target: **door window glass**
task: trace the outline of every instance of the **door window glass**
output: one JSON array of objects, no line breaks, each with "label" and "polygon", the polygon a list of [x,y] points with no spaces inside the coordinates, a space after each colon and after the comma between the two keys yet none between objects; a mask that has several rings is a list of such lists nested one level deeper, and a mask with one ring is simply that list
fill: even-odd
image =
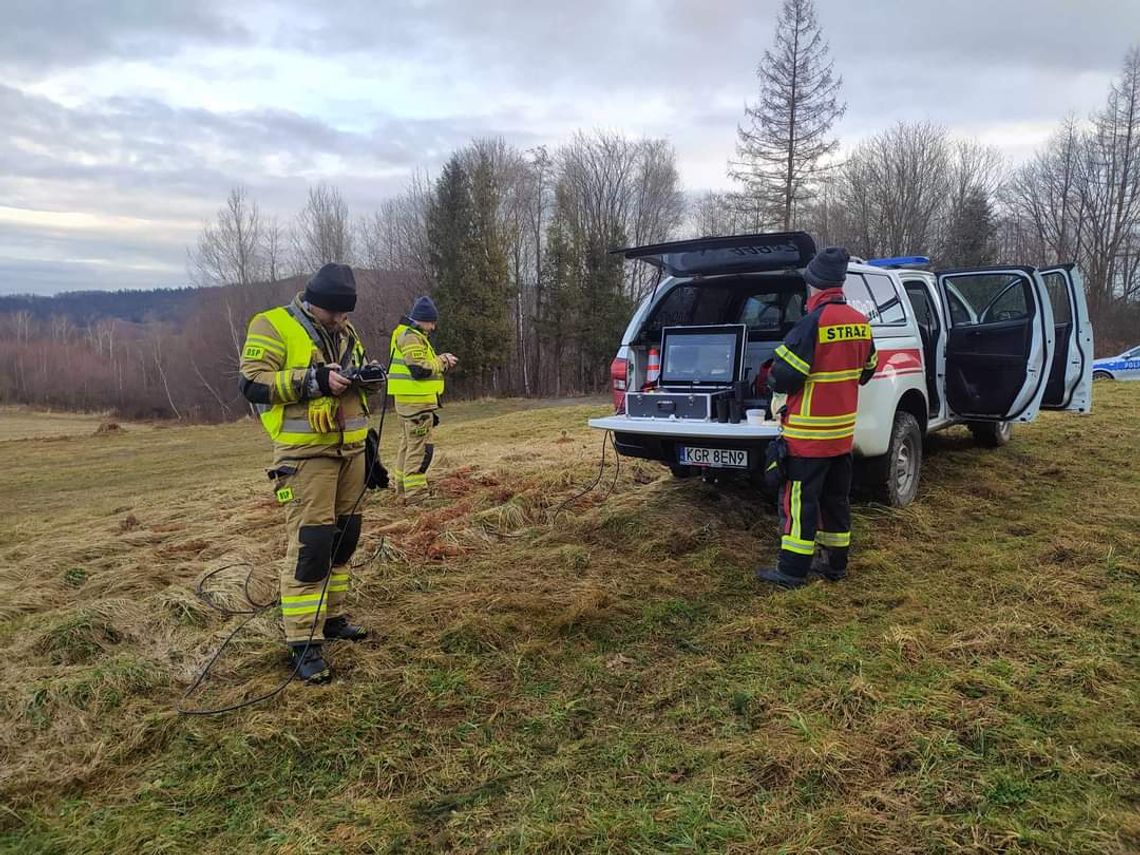
[{"label": "door window glass", "polygon": [[906,324],[906,317],[904,309],[894,284],[890,277],[882,274],[866,274],[864,278],[875,306],[873,315],[868,315],[872,325],[885,326],[894,326]]},{"label": "door window glass", "polygon": [[1049,295],[1054,317],[1054,323],[1058,326],[1071,323],[1072,319],[1071,304],[1068,281],[1062,273],[1058,272],[1044,274],[1044,279]]},{"label": "door window glass", "polygon": [[956,291],[947,289],[947,295],[951,320],[951,326],[962,326],[971,324],[975,322],[967,305],[964,299],[959,296]]},{"label": "door window glass", "polygon": [[921,283],[908,283],[905,288],[913,311],[919,324],[926,327],[934,327],[933,315],[927,290]]},{"label": "door window glass", "polygon": [[873,318],[877,315],[876,306],[867,288],[862,274],[848,273],[843,288],[845,298],[847,303],[874,322]]},{"label": "door window glass", "polygon": [[[1031,317],[1032,300],[1029,292],[1030,282],[1022,272],[1005,272],[988,274],[962,274],[945,277],[944,281],[950,304],[952,322],[954,326],[1008,322]],[[955,306],[956,301],[961,305]]]}]

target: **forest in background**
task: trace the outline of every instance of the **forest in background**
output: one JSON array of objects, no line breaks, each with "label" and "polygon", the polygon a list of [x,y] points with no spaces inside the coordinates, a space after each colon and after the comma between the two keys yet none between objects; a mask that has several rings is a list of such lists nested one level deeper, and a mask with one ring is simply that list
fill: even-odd
[{"label": "forest in background", "polygon": [[843,244],[861,258],[923,254],[943,268],[1002,263],[1043,265],[1073,261],[1083,270],[1100,355],[1140,343],[1140,49],[1130,51],[1100,110],[1086,118],[1066,117],[1045,147],[1014,168],[994,149],[929,122],[901,122],[842,152],[831,129],[846,107],[811,0],[785,0],[773,45],[758,65],[759,96],[738,128],[736,157],[727,165],[735,187],[726,192],[686,193],[670,141],[581,130],[560,146],[522,150],[501,139],[475,139],[449,157],[437,177],[416,173],[401,193],[366,212],[352,212],[335,183],[313,185],[296,215],[287,221],[264,212],[245,187],[236,186],[187,252],[191,289],[0,297],[0,402],[76,410],[110,410],[129,417],[222,421],[249,412],[236,390],[238,351],[250,315],[292,298],[312,271],[330,260],[354,265],[360,294],[354,321],[372,354],[385,357],[389,332],[417,294],[432,293],[441,311],[438,347],[460,354],[463,368],[448,385],[456,396],[501,395],[554,396],[598,392],[608,384],[608,366],[630,313],[655,283],[647,265],[627,264],[612,249],[685,237],[799,229],[812,233],[818,245]]}]

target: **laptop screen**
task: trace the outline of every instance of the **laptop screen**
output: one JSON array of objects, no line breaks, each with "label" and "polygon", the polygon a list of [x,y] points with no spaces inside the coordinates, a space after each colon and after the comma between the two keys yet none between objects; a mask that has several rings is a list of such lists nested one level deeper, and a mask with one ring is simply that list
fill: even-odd
[{"label": "laptop screen", "polygon": [[660,383],[663,387],[676,386],[727,387],[739,379],[743,357],[746,327],[742,325],[666,327],[662,330],[662,363]]}]

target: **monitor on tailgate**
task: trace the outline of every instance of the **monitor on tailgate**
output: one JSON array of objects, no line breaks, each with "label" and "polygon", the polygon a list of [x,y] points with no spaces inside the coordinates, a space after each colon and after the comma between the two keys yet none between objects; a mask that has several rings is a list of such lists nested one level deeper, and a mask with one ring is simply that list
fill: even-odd
[{"label": "monitor on tailgate", "polygon": [[724,388],[739,380],[744,359],[747,331],[744,325],[712,325],[664,327],[662,331],[662,362],[660,384],[661,388]]}]

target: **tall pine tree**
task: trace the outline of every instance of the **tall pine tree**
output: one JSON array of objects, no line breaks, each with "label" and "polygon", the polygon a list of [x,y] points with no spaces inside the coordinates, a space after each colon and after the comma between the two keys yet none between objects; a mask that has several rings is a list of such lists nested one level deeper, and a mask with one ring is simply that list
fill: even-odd
[{"label": "tall pine tree", "polygon": [[979,187],[968,191],[964,198],[949,211],[948,225],[938,263],[948,267],[969,267],[980,266],[995,263],[997,255],[997,224],[992,205],[986,193]]},{"label": "tall pine tree", "polygon": [[766,51],[756,71],[761,88],[758,103],[746,107],[746,122],[738,127],[737,160],[730,163],[729,175],[742,183],[742,207],[755,217],[754,227],[776,224],[786,231],[793,227],[797,205],[809,197],[812,184],[822,169],[821,159],[835,151],[839,141],[830,134],[834,122],[843,115],[847,106],[838,100],[842,79],[834,75],[829,47],[822,37],[812,0],[784,0],[772,50]]},{"label": "tall pine tree", "polygon": [[494,371],[507,362],[513,343],[509,312],[510,294],[507,253],[497,220],[498,194],[494,171],[488,159],[478,154],[468,160],[459,152],[450,158],[436,183],[428,214],[429,267],[435,284],[434,296],[440,313],[439,349],[455,352],[461,359],[462,376],[470,379],[464,385],[486,392],[494,386]]}]

